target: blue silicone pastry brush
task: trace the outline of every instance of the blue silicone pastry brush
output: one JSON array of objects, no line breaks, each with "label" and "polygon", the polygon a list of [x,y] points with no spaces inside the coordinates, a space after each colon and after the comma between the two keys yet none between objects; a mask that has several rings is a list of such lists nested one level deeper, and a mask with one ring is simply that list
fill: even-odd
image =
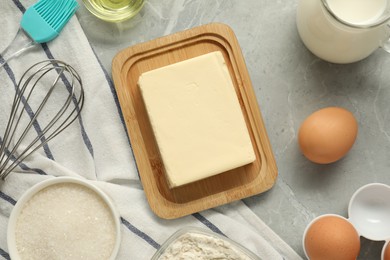
[{"label": "blue silicone pastry brush", "polygon": [[10,59],[17,56],[28,49],[38,44],[48,42],[57,37],[65,25],[77,10],[78,4],[76,0],[39,0],[39,1],[27,9],[23,15],[21,20],[20,27],[15,37],[11,43],[0,55],[0,68]]}]

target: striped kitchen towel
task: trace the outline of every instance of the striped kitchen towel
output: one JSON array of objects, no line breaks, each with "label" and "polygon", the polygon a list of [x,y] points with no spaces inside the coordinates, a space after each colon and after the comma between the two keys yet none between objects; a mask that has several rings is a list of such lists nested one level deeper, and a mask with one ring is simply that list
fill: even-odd
[{"label": "striped kitchen towel", "polygon": [[[181,227],[190,226],[202,227],[225,235],[244,245],[256,254],[262,259],[301,259],[298,255],[266,226],[251,210],[240,201],[214,209],[194,214],[175,220],[166,220],[156,217],[149,208],[139,178],[116,95],[110,75],[101,65],[88,42],[76,17],[74,16],[58,38],[49,43],[38,46],[6,64],[0,71],[0,137],[4,131],[16,85],[22,74],[27,68],[36,62],[48,59],[57,59],[69,63],[78,71],[84,84],[85,92],[85,105],[81,117],[57,138],[52,140],[46,147],[29,158],[9,176],[5,182],[0,182],[0,258],[10,259],[7,247],[6,234],[8,219],[16,202],[27,189],[45,179],[57,176],[75,176],[85,179],[98,186],[110,196],[120,211],[122,240],[117,259],[149,259],[167,238]],[[34,1],[0,0],[0,38],[0,49],[4,49],[15,35],[22,14]]]}]

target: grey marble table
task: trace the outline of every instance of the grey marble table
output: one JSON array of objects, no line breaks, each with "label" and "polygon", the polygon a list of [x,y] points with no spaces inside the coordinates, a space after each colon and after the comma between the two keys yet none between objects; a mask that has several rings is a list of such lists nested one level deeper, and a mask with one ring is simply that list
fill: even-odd
[{"label": "grey marble table", "polygon": [[[390,183],[390,56],[380,49],[363,61],[347,65],[337,65],[324,62],[310,53],[302,43],[297,32],[295,21],[297,2],[284,0],[248,0],[244,1],[220,0],[209,1],[201,0],[148,0],[140,14],[129,21],[119,24],[112,24],[101,21],[94,17],[82,6],[78,12],[78,17],[94,50],[106,69],[111,72],[111,60],[118,51],[132,45],[210,22],[221,22],[230,26],[235,32],[243,52],[275,155],[279,171],[278,181],[271,191],[243,200],[251,209],[297,252],[303,256],[301,237],[307,224],[315,217],[322,214],[333,213],[347,217],[347,208],[350,197],[359,187],[372,182]],[[327,106],[341,106],[351,111],[356,117],[359,123],[359,131],[357,140],[353,148],[344,159],[329,165],[318,165],[310,162],[300,153],[297,142],[297,133],[300,125],[307,116],[316,110]],[[362,249],[359,259],[379,259],[383,242],[373,242],[362,238]]]}]

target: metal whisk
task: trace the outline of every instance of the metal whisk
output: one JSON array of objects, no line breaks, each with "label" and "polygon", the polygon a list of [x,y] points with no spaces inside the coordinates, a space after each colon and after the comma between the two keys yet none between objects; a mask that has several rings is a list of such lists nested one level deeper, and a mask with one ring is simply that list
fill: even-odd
[{"label": "metal whisk", "polygon": [[17,86],[10,114],[3,138],[0,138],[0,178],[3,180],[25,159],[40,148],[46,145],[49,141],[55,137],[76,120],[79,116],[84,103],[84,92],[81,78],[73,67],[59,60],[46,60],[32,65],[22,76]]}]

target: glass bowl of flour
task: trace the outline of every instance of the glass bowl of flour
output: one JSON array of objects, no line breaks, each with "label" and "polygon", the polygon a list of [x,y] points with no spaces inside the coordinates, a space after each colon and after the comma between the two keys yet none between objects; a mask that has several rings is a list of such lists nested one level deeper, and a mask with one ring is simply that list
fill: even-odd
[{"label": "glass bowl of flour", "polygon": [[114,260],[118,252],[120,241],[120,217],[110,198],[98,188],[90,183],[77,178],[67,177],[57,177],[40,182],[23,194],[16,204],[11,214],[8,225],[7,239],[10,256],[12,260],[63,259]]},{"label": "glass bowl of flour", "polygon": [[187,259],[208,260],[212,259],[237,260],[260,260],[260,258],[246,248],[234,241],[226,237],[204,229],[192,227],[186,227],[179,230],[170,237],[159,249],[152,258],[152,260],[170,260]]}]

